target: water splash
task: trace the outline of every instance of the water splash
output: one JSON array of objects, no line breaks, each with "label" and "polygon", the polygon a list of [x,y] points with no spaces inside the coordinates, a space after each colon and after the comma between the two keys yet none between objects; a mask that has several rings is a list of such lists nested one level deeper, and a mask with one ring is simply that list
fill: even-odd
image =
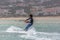
[{"label": "water splash", "polygon": [[31,28],[27,31],[24,31],[22,28],[18,27],[13,26],[9,27],[6,31],[6,32],[10,32],[10,33],[14,32],[21,33],[25,33],[22,35],[18,35],[18,37],[27,39],[38,40],[60,40],[60,33],[51,33],[39,32],[36,31],[35,28]]},{"label": "water splash", "polygon": [[24,30],[18,27],[12,26],[10,27],[5,31],[8,32],[17,32],[22,31]]}]

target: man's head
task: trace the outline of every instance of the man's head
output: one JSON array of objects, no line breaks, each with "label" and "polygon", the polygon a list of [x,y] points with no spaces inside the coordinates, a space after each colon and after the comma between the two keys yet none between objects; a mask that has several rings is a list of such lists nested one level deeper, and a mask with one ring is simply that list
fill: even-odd
[{"label": "man's head", "polygon": [[32,13],[31,15],[30,13],[29,17],[33,17]]}]

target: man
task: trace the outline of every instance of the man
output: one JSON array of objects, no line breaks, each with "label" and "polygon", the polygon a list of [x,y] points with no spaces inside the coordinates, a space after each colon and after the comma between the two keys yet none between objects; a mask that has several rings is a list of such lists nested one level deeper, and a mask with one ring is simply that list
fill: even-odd
[{"label": "man", "polygon": [[27,32],[28,30],[33,24],[33,16],[34,15],[30,14],[28,19],[25,20],[26,24],[27,22],[28,24],[25,29]]}]

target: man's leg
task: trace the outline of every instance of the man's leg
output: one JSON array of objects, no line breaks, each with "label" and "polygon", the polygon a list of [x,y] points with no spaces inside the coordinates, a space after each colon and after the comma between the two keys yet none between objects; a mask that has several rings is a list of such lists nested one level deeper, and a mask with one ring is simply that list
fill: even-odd
[{"label": "man's leg", "polygon": [[30,24],[29,23],[25,29],[27,32],[28,30],[32,25]]}]

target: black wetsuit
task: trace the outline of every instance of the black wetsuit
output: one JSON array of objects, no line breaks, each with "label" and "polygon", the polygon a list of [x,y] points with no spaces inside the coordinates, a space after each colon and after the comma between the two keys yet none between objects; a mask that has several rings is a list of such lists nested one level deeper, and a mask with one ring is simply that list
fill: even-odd
[{"label": "black wetsuit", "polygon": [[30,21],[26,27],[25,30],[28,31],[28,30],[33,24],[33,18],[29,18],[26,20],[30,20]]}]

